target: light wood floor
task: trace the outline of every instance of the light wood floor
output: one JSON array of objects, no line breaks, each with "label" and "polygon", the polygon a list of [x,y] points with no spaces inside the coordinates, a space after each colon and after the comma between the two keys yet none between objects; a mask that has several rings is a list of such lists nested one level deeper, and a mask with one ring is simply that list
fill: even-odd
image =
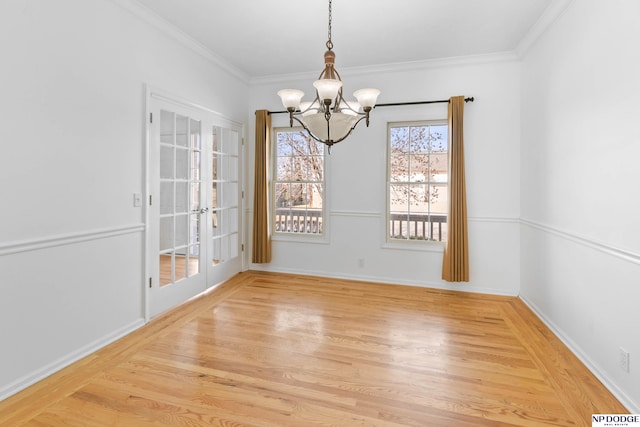
[{"label": "light wood floor", "polygon": [[469,426],[590,426],[592,413],[627,413],[625,409],[518,299],[301,276],[250,272],[241,274],[202,297],[182,305],[121,340],[0,403],[0,425],[69,426],[196,426],[201,425],[240,426]]}]

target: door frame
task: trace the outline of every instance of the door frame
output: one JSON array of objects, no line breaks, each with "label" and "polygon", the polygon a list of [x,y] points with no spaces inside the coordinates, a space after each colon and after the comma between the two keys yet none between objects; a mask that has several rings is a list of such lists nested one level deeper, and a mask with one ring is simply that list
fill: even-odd
[{"label": "door frame", "polygon": [[[153,274],[152,268],[153,264],[152,257],[157,256],[157,251],[151,248],[152,233],[158,232],[151,229],[151,211],[150,207],[153,198],[158,197],[152,192],[151,161],[151,146],[152,142],[151,128],[152,100],[192,111],[198,114],[205,114],[208,120],[213,126],[232,129],[239,134],[239,169],[238,174],[240,195],[238,200],[239,220],[238,241],[242,248],[239,252],[241,271],[246,270],[246,261],[244,251],[246,245],[245,238],[245,163],[246,159],[244,147],[245,136],[244,138],[245,129],[244,124],[233,120],[211,109],[145,83],[145,113],[143,119],[145,124],[144,129],[144,159],[143,178],[144,182],[143,213],[145,228],[145,234],[143,251],[144,263],[143,287],[144,291],[144,309],[145,321],[148,322],[151,318],[151,278]],[[215,283],[207,283],[204,290],[209,290]],[[154,116],[153,120],[160,120]],[[207,275],[206,269],[203,274]],[[211,278],[207,277],[207,281]]]}]

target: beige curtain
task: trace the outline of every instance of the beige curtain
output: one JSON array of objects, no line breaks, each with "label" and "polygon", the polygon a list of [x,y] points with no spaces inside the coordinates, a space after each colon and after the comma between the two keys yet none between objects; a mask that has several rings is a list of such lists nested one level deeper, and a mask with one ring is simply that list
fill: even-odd
[{"label": "beige curtain", "polygon": [[450,97],[448,109],[449,141],[449,172],[450,176],[449,191],[448,237],[443,259],[442,279],[451,282],[469,282],[468,243],[466,193],[464,164],[463,131],[464,96]]},{"label": "beige curtain", "polygon": [[256,110],[255,150],[254,202],[253,222],[252,263],[269,263],[271,260],[271,239],[269,223],[269,163],[271,118],[267,110]]}]

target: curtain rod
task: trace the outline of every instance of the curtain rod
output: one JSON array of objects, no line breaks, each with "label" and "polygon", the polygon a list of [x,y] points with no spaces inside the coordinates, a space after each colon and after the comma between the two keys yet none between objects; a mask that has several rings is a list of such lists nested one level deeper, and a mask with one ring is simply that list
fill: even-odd
[{"label": "curtain rod", "polygon": [[[374,108],[378,107],[397,106],[411,105],[424,104],[447,103],[451,102],[449,101],[451,100],[437,100],[433,101],[423,101],[407,102],[393,103],[375,104]],[[464,99],[465,103],[468,102],[474,102],[474,97],[469,97]]]},{"label": "curtain rod", "polygon": [[[380,107],[399,106],[411,105],[426,104],[445,103],[449,103],[449,100],[436,100],[434,101],[423,101],[405,102],[393,103],[375,104],[374,108]],[[268,114],[288,114],[288,111],[284,110],[285,111],[269,111]],[[474,97],[469,97],[464,99],[465,103],[468,102],[474,102]]]}]

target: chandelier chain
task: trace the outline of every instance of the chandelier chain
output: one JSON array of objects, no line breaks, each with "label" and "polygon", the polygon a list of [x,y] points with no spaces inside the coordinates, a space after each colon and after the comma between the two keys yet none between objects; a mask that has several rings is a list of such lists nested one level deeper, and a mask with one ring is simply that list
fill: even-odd
[{"label": "chandelier chain", "polygon": [[328,9],[329,12],[328,17],[329,15],[328,22],[328,39],[326,45],[326,46],[328,50],[332,50],[333,46],[332,39],[331,41],[332,20],[332,0],[329,0],[329,4]]}]

